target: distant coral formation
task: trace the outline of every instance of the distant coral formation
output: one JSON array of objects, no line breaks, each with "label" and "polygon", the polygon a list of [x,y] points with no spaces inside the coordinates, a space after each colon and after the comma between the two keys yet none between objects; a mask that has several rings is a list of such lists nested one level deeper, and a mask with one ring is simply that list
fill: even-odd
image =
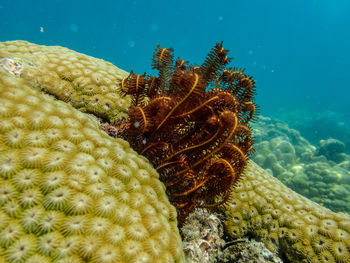
[{"label": "distant coral formation", "polygon": [[350,156],[344,153],[345,145],[338,140],[333,139],[321,140],[318,145],[312,145],[295,130],[288,127],[286,123],[273,119],[261,117],[254,123],[253,128],[256,139],[255,147],[257,151],[253,158],[258,164],[269,171],[276,177],[289,187],[312,200],[329,208],[335,211],[350,213]]},{"label": "distant coral formation", "polygon": [[316,112],[311,109],[308,109],[306,104],[306,108],[300,107],[292,109],[284,110],[280,110],[278,113],[279,119],[289,124],[289,126],[299,131],[303,136],[314,145],[318,144],[320,140],[325,140],[330,137],[338,140],[345,144],[345,152],[350,155],[350,127],[348,124],[350,118],[349,111],[337,111],[337,112],[329,110],[325,107],[321,108]]},{"label": "distant coral formation", "polygon": [[319,143],[318,148],[316,152],[316,155],[322,155],[326,157],[327,159],[336,163],[340,163],[345,161],[350,158],[346,155],[345,150],[345,144],[337,139],[330,138],[325,140],[320,140]]}]

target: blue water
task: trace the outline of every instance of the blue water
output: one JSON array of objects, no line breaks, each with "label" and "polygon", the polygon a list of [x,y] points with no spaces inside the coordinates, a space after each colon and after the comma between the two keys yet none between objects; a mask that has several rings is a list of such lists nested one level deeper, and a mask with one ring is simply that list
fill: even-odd
[{"label": "blue water", "polygon": [[0,41],[21,39],[40,44],[65,46],[77,51],[107,60],[128,71],[133,70],[137,73],[151,72],[150,64],[152,53],[157,44],[175,49],[175,55],[194,63],[202,63],[205,56],[215,43],[223,40],[225,48],[230,50],[229,55],[233,57],[232,66],[245,67],[247,73],[254,76],[257,82],[257,100],[263,115],[277,116],[296,111],[300,116],[300,121],[304,122],[305,115],[313,117],[319,114],[330,112],[337,114],[347,128],[350,124],[350,29],[350,0],[296,0],[208,1],[190,1],[186,0],[166,1],[139,1],[43,0],[28,1],[22,0],[0,0]]}]

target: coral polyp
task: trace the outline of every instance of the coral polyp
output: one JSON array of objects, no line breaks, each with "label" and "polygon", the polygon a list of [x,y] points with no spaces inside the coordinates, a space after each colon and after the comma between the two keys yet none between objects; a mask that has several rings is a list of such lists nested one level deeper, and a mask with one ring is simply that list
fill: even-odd
[{"label": "coral polyp", "polygon": [[239,179],[253,150],[253,138],[250,131],[249,122],[256,116],[256,108],[254,100],[255,91],[254,80],[239,69],[226,67],[231,59],[226,56],[228,51],[219,42],[210,52],[201,66],[191,65],[179,58],[174,62],[173,50],[158,46],[153,54],[152,67],[160,72],[157,77],[131,73],[127,78],[123,79],[120,91],[122,95],[130,95],[132,102],[128,112],[128,118],[114,123],[114,129],[110,126],[105,126],[105,131],[126,139],[135,150],[149,159],[160,174],[160,178],[166,186],[168,195],[173,204],[178,208],[179,218],[184,218],[195,206],[206,207],[213,207],[225,203],[228,199],[232,188]]}]

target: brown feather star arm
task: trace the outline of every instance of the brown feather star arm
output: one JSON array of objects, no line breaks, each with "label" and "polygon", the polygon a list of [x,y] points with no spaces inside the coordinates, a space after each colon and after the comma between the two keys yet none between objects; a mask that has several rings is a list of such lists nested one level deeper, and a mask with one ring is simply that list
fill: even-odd
[{"label": "brown feather star arm", "polygon": [[174,57],[172,53],[173,49],[169,48],[171,49],[162,48],[162,47],[158,45],[153,55],[152,63],[152,67],[153,69],[157,69],[159,72],[159,78],[158,76],[159,81],[158,92],[159,90],[160,94],[164,94],[169,90],[170,86],[170,82],[172,78],[173,72],[173,61]]},{"label": "brown feather star arm", "polygon": [[231,59],[226,56],[229,50],[225,50],[222,46],[223,42],[220,43],[216,44],[214,48],[211,50],[203,64],[201,65],[200,70],[201,71],[203,76],[207,81],[209,83],[214,80],[216,80],[218,75],[220,71],[222,71],[227,64],[228,64]]},{"label": "brown feather star arm", "polygon": [[120,94],[132,96],[132,101],[128,118],[113,124],[114,134],[129,141],[130,145],[139,153],[148,158],[160,174],[160,178],[166,186],[168,195],[172,203],[177,207],[180,224],[196,206],[214,207],[225,203],[230,196],[232,187],[236,184],[240,177],[252,152],[254,139],[251,134],[249,124],[255,117],[257,113],[257,108],[254,101],[255,97],[255,81],[240,69],[236,68],[225,68],[230,60],[227,56],[228,50],[224,49],[221,41],[211,50],[201,66],[192,66],[183,60],[179,58],[174,62],[173,49],[168,49],[158,46],[153,54],[152,68],[158,70],[158,76],[137,75],[132,72],[122,83]]}]

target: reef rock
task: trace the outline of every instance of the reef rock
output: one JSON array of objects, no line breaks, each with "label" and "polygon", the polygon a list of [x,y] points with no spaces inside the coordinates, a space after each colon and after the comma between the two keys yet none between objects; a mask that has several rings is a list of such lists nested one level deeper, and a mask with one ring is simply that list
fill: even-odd
[{"label": "reef rock", "polygon": [[317,149],[316,154],[325,156],[328,160],[334,161],[335,163],[339,163],[346,160],[345,148],[345,144],[339,140],[330,138],[331,139],[324,140],[320,140]]}]

